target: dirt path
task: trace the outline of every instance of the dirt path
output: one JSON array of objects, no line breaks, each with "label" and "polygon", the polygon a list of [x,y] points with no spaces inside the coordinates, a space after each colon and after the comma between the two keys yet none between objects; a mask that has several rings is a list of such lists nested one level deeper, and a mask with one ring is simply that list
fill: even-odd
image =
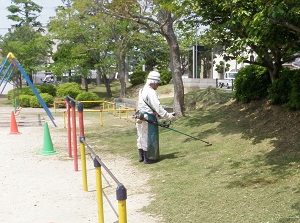
[{"label": "dirt path", "polygon": [[[56,118],[57,129],[53,126],[43,109],[30,109],[23,108],[20,113],[16,118],[18,125],[18,130],[23,134],[9,134],[10,130],[10,121],[12,108],[6,108],[0,107],[0,130],[1,144],[0,155],[1,159],[0,166],[0,188],[0,222],[12,223],[83,223],[98,222],[95,181],[95,172],[92,162],[87,162],[88,176],[88,192],[83,191],[80,161],[79,162],[79,171],[74,171],[74,164],[73,159],[67,156],[67,141],[66,131],[57,131],[63,128],[63,118]],[[100,158],[107,166],[126,187],[128,196],[127,203],[127,222],[132,223],[138,223],[142,222],[153,223],[162,222],[161,219],[141,213],[140,209],[149,204],[151,197],[147,183],[148,179],[143,175],[127,160],[122,157],[108,157]],[[105,212],[104,217],[106,223],[118,222],[117,213],[116,186],[104,172],[103,175],[104,208]],[[44,136],[44,121],[48,122],[49,130],[54,147],[58,154],[47,156],[38,155],[37,153],[43,150]]]}]

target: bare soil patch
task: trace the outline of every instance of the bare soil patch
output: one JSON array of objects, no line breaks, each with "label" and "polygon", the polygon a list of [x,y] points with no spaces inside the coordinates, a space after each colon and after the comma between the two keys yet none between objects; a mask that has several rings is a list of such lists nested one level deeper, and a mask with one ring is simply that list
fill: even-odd
[{"label": "bare soil patch", "polygon": [[[20,134],[10,134],[10,121],[12,108],[6,107],[0,107],[0,128],[1,146],[0,155],[2,159],[0,166],[1,189],[0,194],[1,199],[0,206],[0,222],[29,223],[35,222],[56,223],[85,223],[98,221],[96,194],[95,172],[92,161],[87,159],[88,179],[88,192],[83,191],[81,167],[79,162],[79,171],[74,171],[74,159],[67,156],[67,132],[64,126],[63,116],[54,118],[58,128],[54,127],[43,109],[23,108],[16,117]],[[150,223],[162,222],[159,218],[140,212],[141,208],[147,206],[151,200],[150,188],[148,184],[149,177],[141,173],[125,158],[114,155],[108,155],[101,158],[106,165],[127,188],[127,221],[133,223],[145,222]],[[105,223],[118,222],[117,212],[116,185],[103,170],[104,214]],[[49,130],[55,151],[60,153],[43,157],[37,153],[44,149],[44,121],[48,122]]]}]

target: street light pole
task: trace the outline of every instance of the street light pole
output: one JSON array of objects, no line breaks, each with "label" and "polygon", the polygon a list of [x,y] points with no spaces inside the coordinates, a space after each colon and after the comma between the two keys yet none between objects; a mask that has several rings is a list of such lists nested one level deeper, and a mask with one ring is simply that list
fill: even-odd
[{"label": "street light pole", "polygon": [[195,59],[195,78],[199,77],[198,76],[197,74],[198,66],[198,40],[197,42],[198,36],[198,31],[196,34],[196,43],[195,52],[196,50]]}]

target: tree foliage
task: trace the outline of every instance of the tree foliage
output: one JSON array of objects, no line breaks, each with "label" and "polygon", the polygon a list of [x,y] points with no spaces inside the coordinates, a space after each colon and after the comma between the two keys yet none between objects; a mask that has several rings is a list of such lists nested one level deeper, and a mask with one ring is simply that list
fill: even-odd
[{"label": "tree foliage", "polygon": [[[201,23],[209,27],[207,34],[212,42],[218,43],[217,45],[226,47],[225,52],[228,58],[232,58],[249,63],[256,64],[267,68],[270,74],[271,81],[275,81],[279,76],[279,72],[283,63],[291,60],[297,57],[296,53],[299,51],[299,33],[292,31],[286,26],[279,25],[279,23],[271,22],[271,16],[282,14],[282,7],[279,7],[281,1],[269,2],[271,1],[252,1],[232,0],[224,2],[198,0],[196,10],[197,15],[201,16]],[[295,14],[295,5],[296,1],[290,1],[295,3],[290,5],[284,0],[285,14]],[[246,51],[248,54],[255,53],[259,56],[256,61],[251,61],[243,55]],[[296,16],[295,24],[299,25],[299,16]]]},{"label": "tree foliage", "polygon": [[17,27],[15,31],[7,34],[4,36],[0,43],[0,47],[3,51],[3,54],[6,55],[10,52],[12,52],[20,62],[25,71],[29,76],[32,81],[32,74],[41,69],[48,63],[49,56],[51,55],[52,46],[52,42],[47,37],[42,35],[40,32],[36,31],[30,26],[27,24],[22,25],[24,26]]},{"label": "tree foliage", "polygon": [[184,16],[183,11],[190,8],[188,3],[183,8],[181,3],[168,0],[150,1],[141,1],[129,0],[127,1],[115,0],[111,2],[100,1],[101,11],[106,14],[111,15],[120,20],[125,19],[133,21],[145,30],[151,34],[159,34],[163,36],[168,44],[170,61],[174,86],[174,110],[179,117],[183,115],[184,97],[184,90],[181,76],[182,74],[181,70],[180,52],[177,37],[175,32],[176,22],[181,23],[181,17]]},{"label": "tree foliage", "polygon": [[[106,75],[113,72],[115,66],[116,67],[119,75],[119,79],[121,83],[121,91],[120,96],[124,97],[126,88],[125,61],[130,42],[135,36],[138,27],[127,20],[120,21],[116,20],[109,16],[102,14],[92,1],[75,1],[69,1],[67,5],[58,9],[57,12],[57,16],[53,18],[50,24],[50,30],[55,34],[55,38],[60,39],[63,43],[68,45],[69,52],[67,59],[71,61],[70,65],[75,66],[82,72],[91,69],[96,69],[98,74],[100,74],[106,86],[108,94],[111,95],[109,81]],[[57,67],[62,67],[64,58],[60,57],[57,57],[56,64]]]},{"label": "tree foliage", "polygon": [[236,89],[234,96],[238,101],[246,102],[263,98],[267,96],[267,91],[268,87],[272,84],[268,76],[267,69],[263,67],[255,65],[251,65],[249,66],[245,66],[247,67],[241,69],[236,76],[234,84],[234,88]]},{"label": "tree foliage", "polygon": [[7,18],[17,23],[14,26],[19,27],[25,24],[29,24],[32,26],[40,26],[42,25],[37,19],[42,10],[43,7],[30,0],[11,0],[12,5],[8,6],[7,9],[11,14],[7,16]]}]

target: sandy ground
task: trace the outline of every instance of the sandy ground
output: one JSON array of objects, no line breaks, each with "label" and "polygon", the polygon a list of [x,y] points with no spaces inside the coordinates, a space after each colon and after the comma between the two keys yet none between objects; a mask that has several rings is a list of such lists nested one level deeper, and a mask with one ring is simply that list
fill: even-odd
[{"label": "sandy ground", "polygon": [[[79,171],[74,171],[74,160],[67,155],[67,134],[56,130],[63,128],[63,118],[56,119],[57,129],[51,122],[43,109],[23,108],[20,113],[16,115],[17,127],[21,134],[10,134],[11,116],[12,108],[6,108],[0,107],[0,132],[1,142],[0,155],[1,159],[0,166],[0,222],[12,223],[83,223],[98,222],[95,176],[95,172],[91,158],[87,156],[88,182],[88,192],[83,191],[82,174],[79,160]],[[159,218],[142,213],[140,209],[149,204],[152,198],[148,184],[149,177],[142,175],[126,158],[113,156],[100,158],[117,178],[127,188],[127,223],[153,223],[164,222]],[[116,185],[103,170],[104,216],[104,222],[109,223],[118,222],[118,204],[116,198]],[[39,155],[38,152],[44,149],[44,121],[47,121],[54,148],[59,153],[47,156]]]}]

